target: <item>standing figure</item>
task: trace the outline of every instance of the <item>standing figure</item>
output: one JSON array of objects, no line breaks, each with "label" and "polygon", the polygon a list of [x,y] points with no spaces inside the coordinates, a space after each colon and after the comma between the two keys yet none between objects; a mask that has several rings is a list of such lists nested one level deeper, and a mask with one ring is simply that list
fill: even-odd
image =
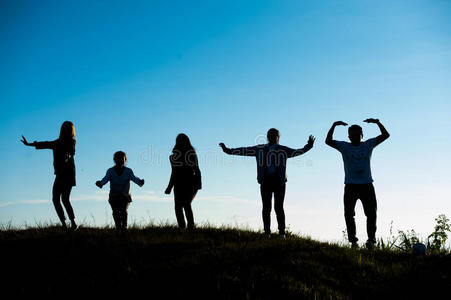
[{"label": "standing figure", "polygon": [[260,185],[260,189],[263,209],[262,213],[265,237],[269,238],[271,233],[270,226],[270,218],[272,203],[272,196],[274,193],[274,206],[278,223],[279,236],[285,239],[285,215],[283,206],[287,181],[286,172],[286,162],[288,158],[294,157],[303,154],[311,149],[313,146],[315,139],[311,134],[307,143],[302,149],[293,149],[279,144],[280,134],[276,128],[270,128],[267,133],[267,137],[268,143],[249,147],[232,148],[228,148],[222,143],[219,144],[224,152],[231,155],[252,156],[256,157],[257,163],[257,180]]},{"label": "standing figure", "polygon": [[333,140],[333,135],[335,127],[340,125],[347,126],[347,123],[340,121],[334,122],[328,133],[325,143],[341,152],[343,158],[345,175],[344,202],[344,209],[348,238],[353,248],[358,247],[356,234],[355,213],[355,206],[358,199],[361,200],[367,220],[367,231],[368,239],[365,246],[370,250],[376,245],[376,229],[377,207],[376,197],[371,172],[370,162],[373,149],[388,138],[389,134],[379,120],[370,118],[363,121],[377,124],[381,132],[379,136],[367,140],[362,142],[363,135],[362,128],[358,125],[353,125],[348,128],[348,136],[351,143],[343,141],[337,141]]},{"label": "standing figure", "polygon": [[111,206],[116,229],[124,232],[127,228],[128,212],[127,212],[129,205],[132,201],[130,190],[130,179],[139,186],[142,187],[144,184],[144,179],[141,179],[135,176],[132,170],[126,166],[127,158],[126,154],[122,151],[118,151],[114,155],[113,159],[115,163],[115,166],[108,169],[103,179],[95,183],[100,188],[109,181],[110,185],[109,202]]},{"label": "standing figure", "polygon": [[37,149],[49,149],[53,150],[53,160],[55,179],[52,192],[52,200],[58,216],[61,222],[63,228],[67,228],[66,219],[61,203],[62,202],[65,208],[71,223],[71,229],[77,229],[74,212],[70,202],[70,195],[72,187],[76,185],[74,159],[76,142],[75,135],[75,131],[73,123],[69,121],[64,121],[61,127],[59,138],[53,141],[46,141],[29,143],[23,135],[21,141],[27,146],[33,146]]},{"label": "standing figure", "polygon": [[191,204],[198,190],[202,189],[201,178],[201,173],[198,164],[198,160],[196,152],[187,135],[180,133],[176,138],[176,143],[170,156],[170,160],[172,172],[168,186],[165,191],[166,195],[171,193],[172,188],[174,188],[174,192],[175,212],[179,228],[186,228],[185,217],[186,216],[187,225],[188,229],[193,229],[195,224]]}]

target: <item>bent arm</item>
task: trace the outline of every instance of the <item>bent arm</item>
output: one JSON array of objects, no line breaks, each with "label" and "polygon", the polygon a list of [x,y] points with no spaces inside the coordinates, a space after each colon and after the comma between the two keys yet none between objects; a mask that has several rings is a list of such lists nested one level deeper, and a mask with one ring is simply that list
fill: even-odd
[{"label": "bent arm", "polygon": [[334,122],[329,131],[326,138],[325,143],[331,147],[332,147],[338,150],[338,148],[335,140],[333,140],[333,134],[336,126],[343,125],[343,126],[347,126],[348,124],[342,121],[338,121]]},{"label": "bent arm", "polygon": [[383,142],[390,137],[390,135],[384,126],[378,121],[376,123],[378,126],[381,132],[381,134],[380,135],[376,137],[376,145],[377,145]]}]

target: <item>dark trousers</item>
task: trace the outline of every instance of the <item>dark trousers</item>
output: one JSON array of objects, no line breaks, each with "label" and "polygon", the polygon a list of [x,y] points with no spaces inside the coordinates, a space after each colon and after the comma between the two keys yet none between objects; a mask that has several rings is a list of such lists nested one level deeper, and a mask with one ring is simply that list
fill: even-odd
[{"label": "dark trousers", "polygon": [[347,228],[348,238],[351,243],[357,242],[356,234],[355,213],[355,208],[357,200],[360,199],[363,206],[365,215],[367,218],[367,228],[368,240],[376,242],[375,233],[376,235],[376,229],[377,207],[376,197],[374,187],[372,183],[366,184],[346,184],[344,194],[344,203],[345,219]]},{"label": "dark trousers", "polygon": [[274,207],[276,214],[278,225],[278,229],[280,234],[285,234],[285,215],[283,206],[285,194],[286,185],[281,183],[279,178],[276,174],[275,176],[268,176],[260,187],[263,208],[262,213],[264,228],[264,232],[269,235],[271,231],[270,228],[272,203],[272,196],[274,193]]},{"label": "dark trousers", "polygon": [[72,184],[66,182],[57,178],[56,178],[53,186],[52,193],[52,200],[56,211],[61,222],[64,223],[66,219],[63,208],[60,202],[62,202],[65,208],[69,218],[72,222],[75,219],[74,212],[70,202],[70,195],[72,187]]},{"label": "dark trousers", "polygon": [[194,228],[194,219],[191,204],[198,190],[192,187],[194,186],[182,186],[174,185],[174,192],[175,212],[177,220],[178,225],[181,229],[186,227],[185,218],[186,215],[187,226],[191,229]]},{"label": "dark trousers", "polygon": [[129,196],[113,196],[115,197],[110,197],[109,202],[111,206],[113,213],[113,217],[115,224],[116,229],[119,230],[123,230],[127,229],[128,213],[127,211],[131,200]]}]

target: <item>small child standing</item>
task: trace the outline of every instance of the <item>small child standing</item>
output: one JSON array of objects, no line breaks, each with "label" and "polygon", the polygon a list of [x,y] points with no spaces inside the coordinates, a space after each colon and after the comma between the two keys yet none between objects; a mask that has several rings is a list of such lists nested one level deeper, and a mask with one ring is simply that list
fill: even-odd
[{"label": "small child standing", "polygon": [[117,151],[114,155],[115,166],[108,169],[103,179],[95,183],[100,188],[109,181],[110,185],[109,202],[113,212],[113,218],[115,223],[116,229],[124,231],[127,229],[128,207],[132,201],[130,191],[130,180],[131,180],[141,187],[144,185],[144,179],[141,179],[135,176],[132,170],[126,166],[127,156],[123,151]]}]

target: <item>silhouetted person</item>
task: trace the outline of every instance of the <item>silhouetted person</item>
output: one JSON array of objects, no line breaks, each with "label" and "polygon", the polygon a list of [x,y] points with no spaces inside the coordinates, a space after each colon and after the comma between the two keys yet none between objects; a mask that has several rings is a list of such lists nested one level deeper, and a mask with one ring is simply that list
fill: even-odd
[{"label": "silhouetted person", "polygon": [[179,228],[186,228],[185,215],[188,229],[194,229],[194,219],[191,204],[198,190],[202,188],[201,181],[201,173],[198,164],[198,160],[195,149],[193,147],[187,135],[181,133],[176,138],[176,143],[170,156],[170,160],[172,171],[169,183],[165,193],[170,194],[173,187],[174,187],[174,192],[175,212]]},{"label": "silhouetted person", "polygon": [[141,187],[144,185],[144,179],[137,178],[131,169],[125,166],[127,161],[127,157],[125,153],[121,151],[117,151],[114,155],[113,159],[115,163],[115,166],[108,169],[105,176],[101,181],[97,181],[96,185],[100,188],[109,181],[110,185],[109,202],[111,206],[116,229],[124,231],[127,229],[127,224],[128,214],[127,212],[129,205],[132,201],[130,190],[130,180],[132,181]]},{"label": "silhouetted person", "polygon": [[265,237],[270,237],[270,221],[272,193],[274,196],[274,206],[277,218],[280,237],[285,238],[285,215],[283,205],[285,195],[286,183],[287,179],[286,174],[286,162],[288,158],[294,157],[303,154],[311,149],[313,146],[315,139],[311,134],[309,138],[308,142],[303,149],[293,149],[279,144],[280,135],[278,129],[272,128],[267,131],[267,137],[268,143],[249,147],[233,148],[229,149],[222,143],[219,144],[225,153],[233,155],[250,156],[255,156],[257,161],[257,178],[260,188],[263,208],[262,213],[264,227]]},{"label": "silhouetted person", "polygon": [[53,141],[48,141],[28,143],[25,137],[23,135],[21,141],[27,146],[33,146],[37,149],[49,149],[53,150],[53,161],[55,177],[52,193],[52,198],[55,209],[62,224],[63,228],[67,228],[65,215],[61,203],[62,202],[65,208],[71,223],[71,228],[76,230],[77,226],[75,221],[75,217],[73,209],[70,202],[70,195],[72,187],[76,185],[75,170],[74,157],[76,144],[74,124],[69,121],[64,121],[61,127],[59,138]]},{"label": "silhouetted person", "polygon": [[377,124],[381,131],[381,135],[362,142],[363,135],[362,128],[357,125],[353,125],[348,128],[348,132],[350,143],[343,141],[337,141],[333,140],[333,133],[336,126],[342,125],[347,126],[347,123],[340,121],[334,122],[328,133],[326,140],[326,144],[340,151],[343,157],[345,176],[344,203],[345,219],[347,228],[348,238],[353,247],[357,247],[356,228],[354,216],[355,216],[355,206],[358,199],[362,202],[365,214],[367,218],[367,229],[368,239],[365,246],[369,249],[372,249],[376,242],[376,229],[377,207],[376,197],[371,174],[370,162],[373,149],[388,138],[389,134],[379,120],[370,118],[363,121]]}]

